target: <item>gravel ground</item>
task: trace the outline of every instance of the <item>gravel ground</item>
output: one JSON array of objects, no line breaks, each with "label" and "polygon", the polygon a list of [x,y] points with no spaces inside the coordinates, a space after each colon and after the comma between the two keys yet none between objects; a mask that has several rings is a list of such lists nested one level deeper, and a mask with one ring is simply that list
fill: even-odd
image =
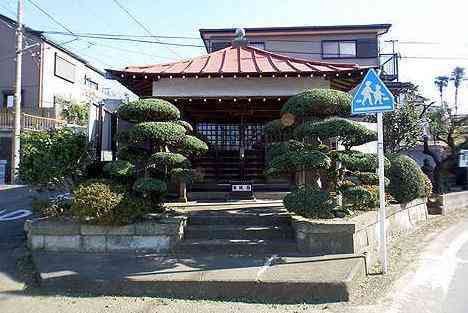
[{"label": "gravel ground", "polygon": [[313,305],[309,304],[283,305],[261,304],[253,303],[179,300],[143,297],[100,297],[89,295],[72,296],[40,295],[17,289],[3,295],[0,292],[0,312],[5,313],[13,312],[18,313],[52,313],[59,312],[76,313],[99,312],[124,312],[135,313],[139,312],[152,313],[160,312],[169,313],[181,312],[204,313],[220,312],[224,313],[279,312],[302,312],[357,313],[361,312],[372,313],[380,313],[385,312],[385,301],[391,298],[390,288],[392,283],[407,273],[409,266],[437,233],[445,229],[468,215],[468,210],[462,210],[450,216],[436,216],[420,226],[416,231],[409,235],[399,238],[394,238],[390,259],[389,273],[384,276],[378,274],[376,269],[363,281],[357,294],[347,303]]}]

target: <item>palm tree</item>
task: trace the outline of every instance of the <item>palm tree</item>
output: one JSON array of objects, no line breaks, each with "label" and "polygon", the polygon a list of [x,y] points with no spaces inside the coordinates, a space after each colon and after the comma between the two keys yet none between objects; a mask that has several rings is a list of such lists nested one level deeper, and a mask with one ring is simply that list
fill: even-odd
[{"label": "palm tree", "polygon": [[434,80],[434,84],[435,84],[440,94],[440,100],[442,106],[443,104],[443,97],[444,87],[445,89],[448,85],[449,77],[447,76],[436,76]]},{"label": "palm tree", "polygon": [[456,67],[452,72],[452,77],[449,79],[453,80],[455,89],[455,100],[454,105],[455,103],[455,115],[457,115],[458,111],[458,89],[464,79],[465,73],[465,69],[461,67]]}]

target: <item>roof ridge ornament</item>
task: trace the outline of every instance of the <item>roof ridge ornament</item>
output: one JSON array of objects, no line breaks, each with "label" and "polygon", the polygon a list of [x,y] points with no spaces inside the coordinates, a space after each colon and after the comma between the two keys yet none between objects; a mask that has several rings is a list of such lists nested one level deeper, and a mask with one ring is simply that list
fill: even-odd
[{"label": "roof ridge ornament", "polygon": [[232,42],[232,46],[236,48],[240,47],[244,47],[247,46],[247,42],[248,43],[245,37],[245,30],[242,28],[237,28],[235,32],[235,37]]}]

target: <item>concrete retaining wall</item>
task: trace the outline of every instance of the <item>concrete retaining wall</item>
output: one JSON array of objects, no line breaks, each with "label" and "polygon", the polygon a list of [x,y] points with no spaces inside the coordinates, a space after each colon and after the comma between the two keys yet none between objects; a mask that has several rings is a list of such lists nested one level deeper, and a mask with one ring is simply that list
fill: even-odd
[{"label": "concrete retaining wall", "polygon": [[169,252],[182,237],[186,221],[186,217],[180,216],[168,217],[158,220],[123,226],[103,226],[80,224],[74,222],[48,218],[44,219],[28,220],[25,224],[25,230],[27,234],[28,243],[31,249],[35,250],[58,251],[101,252],[136,251],[135,252],[151,251],[160,253]]},{"label": "concrete retaining wall", "polygon": [[442,215],[447,215],[449,212],[454,210],[468,208],[468,191],[464,191],[460,192],[454,192],[446,194],[441,195],[438,197],[438,201],[440,204],[442,211]]},{"label": "concrete retaining wall", "polygon": [[[343,219],[321,220],[312,220],[294,215],[292,218],[292,223],[295,230],[298,248],[302,253],[319,254],[361,254],[365,253],[367,257],[368,265],[375,263],[377,256],[379,233],[379,229],[376,211],[369,211],[352,218],[343,221]],[[389,240],[393,235],[412,232],[418,222],[426,220],[428,215],[427,212],[426,199],[416,199],[409,203],[400,205],[392,205],[387,208],[386,230]]]}]

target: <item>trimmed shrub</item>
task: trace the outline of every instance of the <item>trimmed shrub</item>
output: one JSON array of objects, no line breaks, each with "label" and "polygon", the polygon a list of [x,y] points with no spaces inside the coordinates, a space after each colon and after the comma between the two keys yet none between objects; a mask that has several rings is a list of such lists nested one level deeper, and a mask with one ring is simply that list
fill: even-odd
[{"label": "trimmed shrub", "polygon": [[[337,160],[341,161],[343,166],[348,170],[355,172],[368,172],[375,173],[378,167],[378,156],[375,154],[370,154],[352,150],[350,151],[337,151]],[[385,171],[388,171],[390,167],[390,161],[385,157],[384,164]]]},{"label": "trimmed shrub", "polygon": [[118,114],[121,119],[134,123],[147,122],[167,121],[171,121],[180,119],[180,111],[174,105],[167,101],[160,99],[141,99],[133,102],[126,103],[120,106],[118,110]]},{"label": "trimmed shrub", "polygon": [[184,127],[175,123],[171,122],[145,122],[136,125],[128,131],[129,140],[134,143],[144,143],[148,141],[155,145],[163,145],[176,146],[181,143],[184,139],[186,131]]},{"label": "trimmed shrub", "polygon": [[190,133],[194,131],[194,130],[191,124],[183,120],[177,120],[173,122],[184,127],[185,128],[187,133]]},{"label": "trimmed shrub", "polygon": [[135,168],[135,166],[131,163],[127,161],[123,160],[116,160],[118,161],[113,161],[106,164],[103,168],[104,173],[109,176],[109,177],[118,179],[127,178],[133,176]]},{"label": "trimmed shrub", "polygon": [[289,152],[298,151],[302,151],[306,149],[306,145],[303,143],[296,140],[288,140],[290,141],[280,142],[275,142],[267,145],[266,150],[266,155],[265,155],[267,162],[268,163],[275,158],[281,155]]},{"label": "trimmed shrub", "polygon": [[198,155],[206,153],[209,149],[207,144],[201,140],[194,136],[188,135],[186,135],[183,139],[182,143],[179,145],[178,149],[181,153],[191,155]]},{"label": "trimmed shrub", "polygon": [[415,161],[406,155],[398,155],[391,158],[391,166],[388,175],[390,182],[388,190],[395,199],[400,203],[405,203],[420,197],[426,197],[426,190],[430,190],[426,186],[428,183],[425,178],[426,176]]},{"label": "trimmed shrub", "polygon": [[350,115],[352,98],[349,94],[341,91],[330,89],[310,89],[288,99],[288,100],[284,105],[281,111],[282,114],[286,113],[290,113],[300,118],[315,117],[341,116],[345,117]]},{"label": "trimmed shrub", "polygon": [[[379,185],[379,177],[378,175],[374,173],[364,172],[355,172],[351,175],[357,178],[361,184],[366,185]],[[384,177],[385,183],[386,187],[390,182],[388,178]]]},{"label": "trimmed shrub", "polygon": [[133,188],[134,191],[144,194],[152,194],[161,195],[167,192],[167,184],[163,181],[158,179],[152,178],[146,178],[142,177],[144,178],[140,178],[134,183]]},{"label": "trimmed shrub", "polygon": [[294,130],[294,126],[285,126],[280,119],[276,119],[265,124],[263,130],[266,137],[269,141],[286,141],[292,138],[292,137]]},{"label": "trimmed shrub", "polygon": [[104,180],[94,180],[78,185],[73,192],[73,200],[71,206],[71,213],[82,222],[107,225],[113,224],[114,211],[120,204],[125,195],[123,187],[115,186]]},{"label": "trimmed shrub", "polygon": [[143,198],[130,195],[127,194],[121,201],[119,205],[114,208],[113,212],[112,221],[111,220],[112,225],[126,225],[134,223],[144,219],[145,215],[152,213],[159,213],[163,211],[163,208],[160,206],[153,206],[150,202]]},{"label": "trimmed shrub", "polygon": [[325,120],[316,122],[307,121],[296,127],[294,134],[295,138],[301,139],[311,137],[317,137],[323,141],[332,138],[336,138],[344,146],[346,150],[350,150],[354,146],[358,146],[373,141],[377,140],[377,135],[375,131],[371,130],[360,124],[354,121],[342,118],[330,118]]},{"label": "trimmed shrub", "polygon": [[289,211],[308,218],[334,218],[335,216],[333,212],[336,207],[336,204],[328,192],[319,190],[319,189],[312,187],[303,187],[293,191],[284,197],[284,206]]},{"label": "trimmed shrub", "polygon": [[378,187],[374,186],[353,186],[347,188],[342,192],[343,198],[343,204],[348,207],[359,210],[364,210],[375,209],[378,205],[378,199],[379,194]]},{"label": "trimmed shrub", "polygon": [[319,151],[291,151],[283,154],[275,158],[270,162],[269,167],[266,172],[267,175],[279,175],[283,173],[288,173],[303,170],[325,169],[329,168],[331,163],[331,159],[325,154]]},{"label": "trimmed shrub", "polygon": [[170,171],[170,175],[172,180],[178,182],[192,183],[193,182],[195,177],[193,169],[183,168],[175,168]]},{"label": "trimmed shrub", "polygon": [[151,156],[147,149],[140,147],[132,145],[131,145],[120,147],[117,153],[117,157],[121,160],[129,161],[130,162],[147,162]]},{"label": "trimmed shrub", "polygon": [[190,161],[186,157],[181,154],[177,153],[165,152],[158,152],[153,154],[150,159],[150,163],[158,170],[164,172],[171,169],[179,167],[180,168],[186,168],[190,167]]}]

